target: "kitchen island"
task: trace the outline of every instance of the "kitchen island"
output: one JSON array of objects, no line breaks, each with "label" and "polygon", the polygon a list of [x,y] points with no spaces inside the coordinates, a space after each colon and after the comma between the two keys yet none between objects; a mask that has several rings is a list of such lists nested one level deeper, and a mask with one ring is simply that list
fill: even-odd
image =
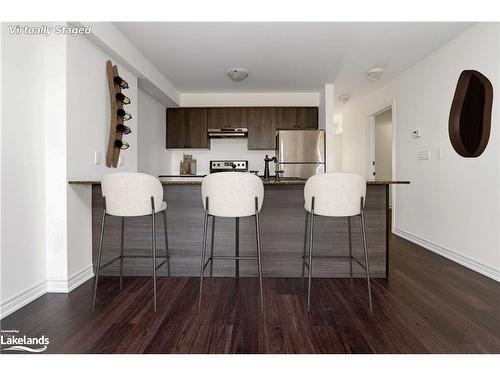
[{"label": "kitchen island", "polygon": [[[263,273],[265,277],[300,277],[302,272],[302,255],[304,244],[305,218],[303,191],[305,180],[301,179],[286,178],[264,180],[265,194],[261,217],[261,230]],[[204,217],[201,196],[201,177],[168,177],[160,179],[164,189],[164,199],[167,203],[168,239],[171,258],[172,276],[195,276],[199,274],[200,252]],[[409,181],[367,181],[366,225],[371,274],[376,278],[388,278],[388,236],[390,228],[388,210],[389,184],[407,184]],[[317,217],[315,221],[315,255],[348,255],[348,230],[346,218]],[[130,255],[151,255],[151,237],[150,220],[147,216],[125,219],[125,254]],[[214,239],[215,255],[235,255],[235,218],[217,218]],[[103,205],[100,181],[69,181],[70,184],[92,184],[92,250],[95,265]],[[116,217],[109,217],[106,224],[106,233],[103,250],[103,262],[120,255],[121,219]],[[256,262],[242,261],[239,265],[234,261],[218,260],[214,262],[213,276],[233,276],[239,271],[240,276],[257,276]],[[243,256],[256,254],[254,217],[240,218],[239,229],[239,254]],[[314,277],[349,277],[349,261],[326,260],[314,263]],[[151,275],[151,259],[125,259],[124,266],[124,275]],[[362,260],[360,219],[352,218],[352,237],[353,255]],[[162,216],[157,221],[157,251],[159,256],[165,255]],[[102,270],[102,275],[119,275],[119,261]],[[354,265],[354,277],[364,277],[363,270]],[[158,272],[159,276],[166,275],[166,267],[161,267]],[[211,228],[209,227],[208,245],[211,245]]]}]

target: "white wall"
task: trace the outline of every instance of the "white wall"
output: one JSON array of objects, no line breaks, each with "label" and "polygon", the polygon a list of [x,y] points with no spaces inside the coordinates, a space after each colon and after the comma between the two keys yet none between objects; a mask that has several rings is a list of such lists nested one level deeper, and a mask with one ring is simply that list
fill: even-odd
[{"label": "white wall", "polygon": [[185,93],[181,94],[181,106],[186,107],[190,107],[205,106],[209,107],[226,106],[319,106],[320,96],[318,92],[306,92],[302,93],[284,92],[280,93],[236,93]]},{"label": "white wall", "polygon": [[[361,172],[366,172],[367,128],[369,115],[390,104],[395,95],[394,121],[396,146],[395,153],[395,179],[408,179],[412,184],[396,187],[394,214],[395,233],[493,278],[500,280],[499,208],[500,204],[499,167],[500,154],[498,138],[500,122],[498,99],[493,106],[490,141],[484,153],[478,158],[463,158],[456,154],[450,143],[448,135],[448,116],[458,76],[465,69],[477,69],[490,79],[496,96],[500,89],[500,25],[496,24],[480,24],[473,26],[405,72],[394,82],[375,93],[349,105],[344,112],[344,168]],[[419,150],[429,150],[432,154],[431,160],[418,162],[416,155]],[[417,139],[411,137],[412,129],[422,129],[422,137]],[[435,159],[435,149],[442,149],[442,160]]]},{"label": "white wall", "polygon": [[[67,145],[68,160],[67,164],[68,176],[69,180],[88,179],[98,179],[105,173],[112,171],[137,171],[137,99],[137,77],[117,63],[119,73],[129,84],[130,88],[123,91],[131,100],[131,104],[124,106],[124,109],[132,114],[132,119],[124,123],[132,129],[132,134],[123,137],[130,144],[130,148],[121,152],[120,155],[123,159],[124,165],[113,169],[107,168],[105,164],[106,153],[109,135],[110,113],[110,106],[106,70],[106,61],[111,58],[85,37],[68,37],[67,42]],[[94,165],[94,152],[100,152],[102,156],[102,164]]]},{"label": "white wall", "polygon": [[326,172],[330,173],[335,171],[337,163],[335,157],[338,153],[335,143],[338,143],[338,138],[335,139],[334,107],[335,98],[334,95],[334,84],[325,84],[322,91],[323,107],[320,105],[320,112],[324,122],[322,127],[325,131],[325,150]]},{"label": "white wall", "polygon": [[[7,24],[2,24],[1,41],[1,99],[2,112],[1,117],[2,134],[1,143],[1,281],[1,313],[2,317],[45,292],[46,269],[45,234],[46,215],[45,198],[45,169],[44,114],[44,103],[39,99],[44,97],[44,37],[16,36],[9,35]],[[25,295],[22,301],[17,297],[21,294]]]},{"label": "white wall", "polygon": [[391,160],[392,156],[392,110],[387,110],[375,116],[375,161],[376,177],[377,179],[390,180],[392,176]]},{"label": "white wall", "polygon": [[[89,37],[93,44],[101,49],[104,53],[112,58],[114,62],[126,69],[137,77],[138,77],[141,83],[141,88],[155,98],[164,105],[172,105],[179,104],[180,100],[180,93],[138,49],[110,22],[96,22],[92,23],[86,23],[85,26],[92,25],[92,32]],[[83,24],[75,22],[78,26]]]},{"label": "white wall", "polygon": [[[94,26],[92,38],[64,36],[10,36],[7,24],[2,24],[2,116],[1,246],[1,315],[5,316],[46,292],[68,292],[92,276],[91,251],[91,187],[69,185],[68,180],[98,180],[105,173],[118,170],[137,171],[137,100],[138,74],[146,88],[170,106],[179,101],[179,93],[113,25],[101,23]],[[123,152],[124,165],[113,170],[104,167],[109,132],[110,108],[105,62],[110,58],[118,67],[120,74],[129,82],[130,88],[126,93],[133,103],[126,108],[134,117],[127,123],[133,132],[125,138],[132,147]],[[96,151],[101,153],[102,164],[94,165],[94,155]]]},{"label": "white wall", "polygon": [[[68,276],[68,270],[67,203],[66,199],[67,181],[67,156],[66,141],[67,131],[66,127],[67,121],[66,94],[67,73],[66,64],[67,40],[66,36],[54,35],[49,38],[45,38],[44,59],[45,91],[43,96],[39,99],[44,100],[44,117],[42,121],[45,125],[45,133],[46,155],[45,161],[46,175],[46,194],[45,198],[46,212],[46,225],[47,279],[52,283],[58,280],[65,280]],[[49,292],[54,290],[51,284]]]},{"label": "white wall", "polygon": [[343,152],[342,157],[343,171],[357,173],[371,179],[371,161],[368,156],[369,138],[369,116],[373,115],[378,112],[392,105],[399,82],[395,80],[368,96],[363,97],[353,98],[346,104],[340,107],[342,118]]},{"label": "white wall", "polygon": [[[66,292],[79,282],[92,275],[91,243],[91,186],[82,186],[68,185],[66,180],[99,180],[103,174],[118,171],[137,171],[138,137],[138,112],[137,77],[126,69],[88,39],[84,37],[68,37],[66,62],[67,76],[67,87],[66,104],[67,122],[66,126],[67,176],[64,186],[66,193],[65,203],[67,207],[65,214],[67,241],[67,276],[49,280],[49,290]],[[107,168],[105,162],[109,134],[110,114],[110,101],[107,82],[106,63],[110,58],[118,67],[119,74],[129,83],[129,89],[123,91],[130,99],[132,103],[123,107],[132,115],[132,119],[126,122],[133,132],[123,137],[130,145],[129,149],[121,151],[120,156],[124,164],[115,168]],[[100,152],[102,163],[97,165],[94,162],[94,152]]]},{"label": "white wall", "polygon": [[166,107],[148,94],[141,90],[138,91],[138,171],[150,174],[155,176],[169,172],[171,168],[171,153],[165,149],[166,143]]}]

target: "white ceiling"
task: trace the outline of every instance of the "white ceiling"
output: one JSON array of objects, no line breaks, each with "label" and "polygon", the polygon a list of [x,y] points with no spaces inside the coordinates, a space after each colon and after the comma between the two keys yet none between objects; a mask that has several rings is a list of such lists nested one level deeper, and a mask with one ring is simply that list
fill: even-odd
[{"label": "white ceiling", "polygon": [[[181,92],[294,92],[317,91],[326,83],[336,82],[336,94],[348,93],[354,95],[365,93],[384,84],[473,24],[469,23],[364,23],[246,23],[120,22],[115,25],[165,76]],[[233,67],[242,67],[249,70],[249,77],[241,83],[233,83],[224,72]],[[367,81],[364,75],[366,71],[379,65],[386,70],[382,78],[376,82]]]}]

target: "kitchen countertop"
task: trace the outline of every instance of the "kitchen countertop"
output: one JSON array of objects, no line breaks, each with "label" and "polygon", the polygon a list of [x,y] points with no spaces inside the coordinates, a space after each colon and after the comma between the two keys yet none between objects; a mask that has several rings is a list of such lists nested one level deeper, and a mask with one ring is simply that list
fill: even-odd
[{"label": "kitchen countertop", "polygon": [[[201,184],[202,178],[205,176],[187,176],[183,177],[179,176],[171,177],[160,177],[159,179],[163,185],[194,185]],[[278,180],[274,179],[263,179],[264,185],[301,185],[305,184],[306,180],[297,178],[282,178]],[[368,180],[367,183],[369,185],[377,185],[400,184],[409,184],[411,181],[397,180]],[[67,182],[70,184],[76,184],[99,185],[102,183],[97,180],[71,180]]]}]

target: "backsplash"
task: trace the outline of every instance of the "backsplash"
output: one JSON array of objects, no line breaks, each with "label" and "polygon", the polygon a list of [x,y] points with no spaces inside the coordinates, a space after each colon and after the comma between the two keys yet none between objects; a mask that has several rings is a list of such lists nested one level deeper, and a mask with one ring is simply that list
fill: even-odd
[{"label": "backsplash", "polygon": [[[275,150],[248,150],[247,145],[247,139],[232,139],[227,138],[223,139],[211,139],[211,148],[207,150],[187,149],[171,150],[171,170],[165,173],[172,174],[179,174],[179,166],[184,154],[191,154],[197,161],[197,174],[202,175],[209,173],[209,164],[210,160],[216,160],[235,159],[248,160],[249,164],[249,170],[258,170],[260,175],[264,173],[264,159],[266,154],[271,157],[275,155]],[[271,162],[270,169],[270,173],[274,173],[274,166]]]}]

